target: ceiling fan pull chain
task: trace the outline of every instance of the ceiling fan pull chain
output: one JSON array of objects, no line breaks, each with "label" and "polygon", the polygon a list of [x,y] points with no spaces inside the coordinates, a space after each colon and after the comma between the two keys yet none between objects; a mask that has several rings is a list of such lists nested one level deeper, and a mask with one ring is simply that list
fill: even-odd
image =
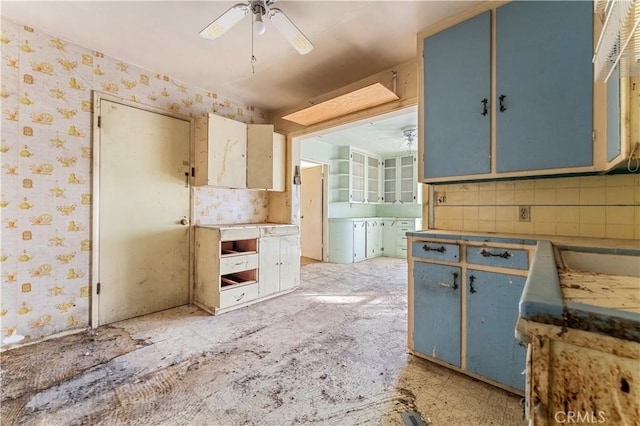
[{"label": "ceiling fan pull chain", "polygon": [[254,54],[254,36],[253,25],[252,23],[251,30],[251,61],[250,61],[252,69],[252,74],[255,74],[255,64],[257,60]]}]

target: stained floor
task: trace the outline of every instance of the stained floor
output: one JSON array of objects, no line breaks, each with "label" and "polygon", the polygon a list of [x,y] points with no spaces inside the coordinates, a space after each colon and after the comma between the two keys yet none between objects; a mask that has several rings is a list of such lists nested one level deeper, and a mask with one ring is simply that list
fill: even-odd
[{"label": "stained floor", "polygon": [[314,263],[301,267],[301,288],[290,294],[214,317],[190,305],[125,321],[89,332],[53,339],[1,353],[2,404],[1,408],[2,424],[67,425],[92,424],[174,425],[405,425],[400,413],[417,411],[429,425],[523,425],[519,397],[407,354],[406,343],[407,323],[406,262],[400,259],[378,258],[350,265]]}]

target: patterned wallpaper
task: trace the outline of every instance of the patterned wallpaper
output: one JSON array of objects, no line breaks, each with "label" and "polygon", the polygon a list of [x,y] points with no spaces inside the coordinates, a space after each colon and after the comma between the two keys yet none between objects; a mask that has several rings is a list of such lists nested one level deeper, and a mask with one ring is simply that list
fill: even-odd
[{"label": "patterned wallpaper", "polygon": [[[104,92],[132,101],[193,116],[210,112],[248,123],[265,123],[265,113],[207,91],[183,84],[164,75],[139,68],[135,66],[3,19],[1,39],[2,46],[1,87],[2,117],[1,126],[1,251],[0,324],[2,345],[25,341],[88,325],[89,319],[91,224],[92,91]],[[266,192],[204,188],[193,188],[193,212],[196,223],[227,223],[262,222],[266,220],[269,200]]]}]

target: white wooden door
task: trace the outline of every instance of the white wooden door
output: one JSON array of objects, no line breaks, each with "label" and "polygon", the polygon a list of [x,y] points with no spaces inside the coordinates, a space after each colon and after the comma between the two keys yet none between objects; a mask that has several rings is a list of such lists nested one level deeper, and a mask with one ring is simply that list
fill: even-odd
[{"label": "white wooden door", "polygon": [[103,99],[100,99],[101,126],[99,130],[98,245],[97,261],[100,290],[98,296],[98,325],[105,324],[189,303],[188,277],[189,273],[189,225],[180,221],[189,217],[189,190],[185,174],[189,168],[190,122]]},{"label": "white wooden door", "polygon": [[318,260],[323,260],[323,165],[301,169],[301,179],[302,183],[301,188],[301,234],[302,256]]},{"label": "white wooden door", "polygon": [[[259,297],[264,297],[279,291],[280,287],[280,237],[261,237],[259,241]],[[295,261],[299,264],[299,258]]]},{"label": "white wooden door", "polygon": [[366,235],[367,237],[366,221],[362,220],[363,221],[354,221],[353,224],[354,228],[353,239],[354,252],[353,261],[356,262],[366,259]]},{"label": "white wooden door", "polygon": [[210,158],[208,167],[209,185],[233,188],[246,188],[246,163],[247,141],[247,126],[243,123],[213,114],[209,114],[208,132],[209,140],[209,154]]},{"label": "white wooden door", "polygon": [[299,284],[299,273],[300,269],[299,254],[299,240],[297,235],[286,236],[280,237],[280,292],[294,287]]}]

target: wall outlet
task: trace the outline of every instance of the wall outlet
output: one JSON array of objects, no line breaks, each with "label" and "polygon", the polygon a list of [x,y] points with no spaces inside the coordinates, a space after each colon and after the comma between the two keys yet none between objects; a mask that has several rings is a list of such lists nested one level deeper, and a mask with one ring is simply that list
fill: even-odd
[{"label": "wall outlet", "polygon": [[518,209],[518,221],[521,222],[530,222],[531,219],[530,214],[530,206],[519,206]]}]

